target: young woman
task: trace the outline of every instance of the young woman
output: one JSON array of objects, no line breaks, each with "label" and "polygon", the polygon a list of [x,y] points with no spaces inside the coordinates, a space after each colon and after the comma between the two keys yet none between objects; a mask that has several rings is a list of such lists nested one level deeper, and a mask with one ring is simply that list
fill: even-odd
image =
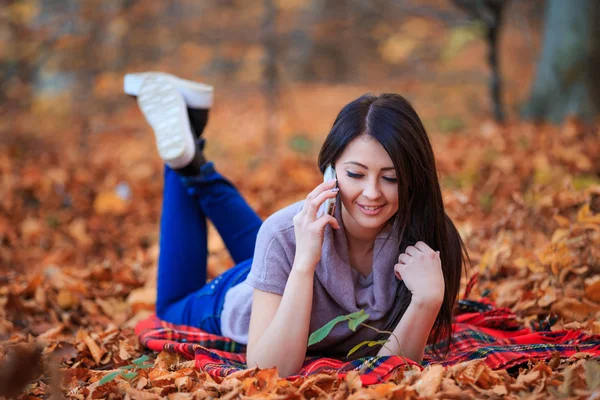
[{"label": "young woman", "polygon": [[[212,88],[159,73],[129,74],[125,81],[125,92],[138,97],[139,105],[155,132],[159,153],[165,161],[163,212],[161,220],[157,315],[171,323],[192,325],[247,345],[247,367],[277,367],[281,376],[298,374],[307,353],[341,358],[355,345],[366,340],[382,340],[390,337],[361,326],[354,332],[342,323],[336,326],[325,340],[307,348],[309,334],[336,317],[364,309],[370,317],[366,324],[393,332],[399,342],[393,338],[384,346],[365,348],[355,356],[378,355],[402,355],[416,361],[421,361],[429,336],[436,343],[443,339],[450,340],[451,318],[459,288],[462,268],[467,255],[458,232],[444,210],[432,149],[425,130],[416,112],[404,98],[397,94],[365,95],[347,104],[338,115],[322,147],[318,162],[321,173],[332,163],[338,180],[321,183],[303,200],[278,211],[263,222],[251,209],[230,182],[216,171],[213,163],[205,160],[202,153],[205,140],[201,137],[212,101]],[[211,219],[237,265],[206,284],[207,248],[206,218]],[[325,199],[335,199],[336,207],[333,216],[323,213]]]}]

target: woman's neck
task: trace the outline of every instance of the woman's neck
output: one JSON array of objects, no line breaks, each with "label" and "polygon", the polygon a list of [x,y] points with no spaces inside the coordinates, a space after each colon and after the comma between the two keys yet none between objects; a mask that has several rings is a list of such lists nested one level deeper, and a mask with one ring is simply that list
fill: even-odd
[{"label": "woman's neck", "polygon": [[378,234],[384,230],[386,226],[373,229],[364,228],[358,225],[354,219],[350,216],[346,209],[342,205],[341,215],[348,244],[350,251],[362,254],[367,254],[373,249],[375,240]]}]

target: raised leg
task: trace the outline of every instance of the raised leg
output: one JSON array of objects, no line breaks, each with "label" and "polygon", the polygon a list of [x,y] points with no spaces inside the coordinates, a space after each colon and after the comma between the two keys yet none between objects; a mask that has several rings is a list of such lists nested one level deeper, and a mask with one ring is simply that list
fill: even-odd
[{"label": "raised leg", "polygon": [[[220,334],[219,315],[227,289],[243,280],[249,271],[257,234],[262,221],[248,205],[235,188],[227,179],[215,171],[213,163],[209,162],[202,166],[200,173],[193,177],[182,177],[166,165],[165,170],[165,185],[161,220],[160,247],[158,274],[158,289],[156,311],[160,318],[173,323],[197,326],[213,333]],[[208,255],[207,240],[206,217],[210,218],[222,237],[237,266],[227,271],[207,285],[207,259]]]},{"label": "raised leg", "polygon": [[170,321],[170,318],[165,318],[165,313],[170,305],[204,286],[207,279],[207,260],[208,252],[206,219],[201,209],[187,192],[178,175],[170,168],[165,165],[164,180],[164,188],[159,242],[160,250],[158,264],[157,300],[156,306],[157,316]]},{"label": "raised leg", "polygon": [[238,264],[253,256],[256,239],[262,220],[248,204],[231,182],[216,171],[212,162],[208,162],[201,168],[201,172],[197,176],[182,177],[182,181],[187,188],[189,194],[195,198],[203,213],[213,223],[224,242],[235,263]]},{"label": "raised leg", "polygon": [[[219,318],[225,294],[230,287],[244,280],[250,268],[257,234],[262,222],[228,180],[215,171],[213,164],[205,161],[202,151],[205,140],[201,137],[208,118],[208,111],[212,104],[212,87],[160,73],[130,74],[125,79],[125,91],[138,97],[138,104],[154,132],[158,151],[165,164],[163,205],[161,223],[157,302],[156,309],[158,317],[174,323],[195,325],[214,333],[220,334]],[[216,278],[210,285],[206,285],[208,256],[206,218],[210,218],[222,237],[233,259],[238,265]]]}]

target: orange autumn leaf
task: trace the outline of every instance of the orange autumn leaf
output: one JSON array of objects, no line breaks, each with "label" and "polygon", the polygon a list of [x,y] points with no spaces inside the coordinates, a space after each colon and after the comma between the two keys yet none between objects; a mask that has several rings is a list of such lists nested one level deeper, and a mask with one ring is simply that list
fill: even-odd
[{"label": "orange autumn leaf", "polygon": [[433,396],[438,390],[440,386],[445,372],[445,368],[440,365],[432,365],[434,366],[427,367],[421,374],[414,386],[418,393],[422,396]]},{"label": "orange autumn leaf", "polygon": [[94,202],[94,209],[98,214],[103,215],[105,214],[122,215],[127,211],[129,203],[113,191],[105,191],[98,194]]},{"label": "orange autumn leaf", "polygon": [[586,297],[592,301],[600,304],[600,276],[596,275],[595,277],[591,278],[586,282],[585,293]]},{"label": "orange autumn leaf", "polygon": [[584,303],[579,300],[571,298],[561,298],[552,305],[551,310],[555,313],[569,321],[573,320],[581,322],[595,315],[600,310],[600,306],[594,306]]},{"label": "orange autumn leaf", "polygon": [[93,339],[89,335],[86,331],[82,330],[77,334],[85,344],[89,350],[97,366],[99,366],[101,362],[102,357],[104,353]]},{"label": "orange autumn leaf", "polygon": [[585,203],[580,209],[577,214],[577,221],[582,223],[595,224],[600,224],[600,214],[596,214],[591,211],[589,203]]}]

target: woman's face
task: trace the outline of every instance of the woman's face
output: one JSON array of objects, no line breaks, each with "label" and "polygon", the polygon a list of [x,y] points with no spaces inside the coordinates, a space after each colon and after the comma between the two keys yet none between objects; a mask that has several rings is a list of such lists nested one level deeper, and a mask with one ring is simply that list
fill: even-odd
[{"label": "woman's face", "polygon": [[351,141],[339,158],[335,162],[335,167],[342,204],[347,212],[348,221],[344,220],[345,225],[349,224],[354,228],[374,230],[383,228],[386,223],[398,210],[398,187],[396,173],[391,159],[381,144],[375,139],[367,135],[363,135]]}]

